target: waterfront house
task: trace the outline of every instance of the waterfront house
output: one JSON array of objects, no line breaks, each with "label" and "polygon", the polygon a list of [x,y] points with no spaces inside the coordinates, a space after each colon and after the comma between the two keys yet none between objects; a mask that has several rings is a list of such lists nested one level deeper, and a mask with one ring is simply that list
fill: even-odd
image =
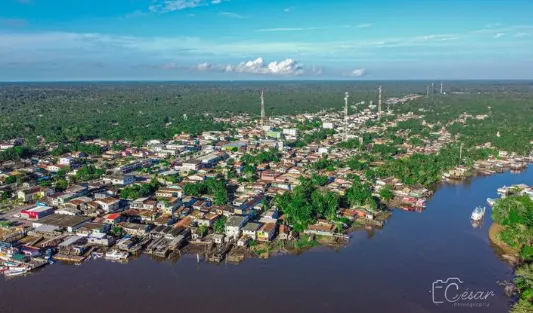
[{"label": "waterfront house", "polygon": [[310,234],[326,236],[333,236],[335,232],[335,225],[328,222],[327,221],[319,220],[316,224],[310,225],[307,228],[304,232],[306,234]]},{"label": "waterfront house", "polygon": [[134,236],[142,237],[146,235],[150,229],[150,225],[145,224],[129,223],[123,223],[121,224],[122,228],[126,234]]},{"label": "waterfront house", "polygon": [[242,230],[243,236],[246,236],[252,239],[253,240],[257,240],[257,234],[258,230],[262,227],[262,224],[254,222],[249,222],[244,226]]},{"label": "waterfront house", "polygon": [[257,232],[257,240],[260,241],[271,241],[273,238],[276,232],[277,226],[277,224],[273,223],[265,223]]},{"label": "waterfront house", "polygon": [[234,239],[236,240],[240,237],[242,228],[248,220],[248,216],[240,216],[234,215],[236,216],[231,216],[227,219],[225,227],[225,233],[227,242],[228,241]]}]

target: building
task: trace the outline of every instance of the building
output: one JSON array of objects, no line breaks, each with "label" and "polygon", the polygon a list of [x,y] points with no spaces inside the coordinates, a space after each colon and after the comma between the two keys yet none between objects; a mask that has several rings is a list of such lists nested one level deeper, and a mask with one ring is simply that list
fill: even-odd
[{"label": "building", "polygon": [[49,188],[36,186],[36,187],[31,188],[23,190],[19,190],[17,193],[17,198],[24,201],[25,202],[31,202],[39,199],[43,197],[52,195],[54,192],[53,190]]},{"label": "building", "polygon": [[74,232],[86,223],[91,218],[83,216],[73,216],[56,214],[52,214],[33,222],[32,225],[35,229],[42,226],[63,230],[70,232]]},{"label": "building", "polygon": [[225,227],[225,233],[227,242],[228,241],[232,239],[238,240],[237,239],[239,238],[241,234],[241,230],[248,220],[248,216],[240,216],[234,215],[236,216],[231,216],[227,219]]},{"label": "building", "polygon": [[104,211],[108,213],[117,211],[119,208],[120,200],[115,198],[109,197],[105,198],[99,199],[94,201],[99,204]]},{"label": "building", "polygon": [[189,171],[191,170],[195,171],[200,169],[201,168],[202,160],[192,159],[193,160],[184,161],[181,166],[181,169],[185,171]]},{"label": "building", "polygon": [[277,226],[277,224],[273,223],[265,223],[257,232],[257,240],[260,241],[271,241],[274,237],[276,232]]},{"label": "building", "polygon": [[176,197],[181,198],[183,195],[183,191],[182,187],[178,186],[169,186],[167,187],[163,187],[159,188],[156,192],[156,197],[161,198],[171,198]]},{"label": "building", "polygon": [[103,178],[104,182],[109,183],[113,185],[117,185],[124,186],[132,184],[136,181],[135,176],[131,175],[123,175],[117,174],[115,175],[107,176]]},{"label": "building", "polygon": [[30,209],[26,209],[21,211],[20,213],[23,218],[31,220],[38,220],[44,217],[54,213],[54,208],[46,206],[38,206]]},{"label": "building", "polygon": [[262,227],[262,224],[253,222],[249,222],[244,226],[242,230],[243,236],[245,236],[250,238],[253,240],[257,240],[257,234],[258,230]]}]

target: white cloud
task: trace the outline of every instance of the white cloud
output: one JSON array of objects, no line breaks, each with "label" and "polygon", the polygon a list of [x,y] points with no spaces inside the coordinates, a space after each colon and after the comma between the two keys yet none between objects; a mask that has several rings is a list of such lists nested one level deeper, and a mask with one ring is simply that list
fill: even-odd
[{"label": "white cloud", "polygon": [[165,64],[160,68],[167,70],[182,70],[187,68],[184,66],[179,65],[175,63],[167,63],[169,64]]},{"label": "white cloud", "polygon": [[316,27],[281,27],[279,28],[273,28],[259,29],[255,31],[260,32],[284,32],[297,31],[301,31],[316,30],[320,28]]},{"label": "white cloud", "polygon": [[206,0],[153,0],[152,2],[153,4],[149,6],[149,10],[153,12],[160,13],[165,13],[187,9],[190,9],[202,6],[207,6],[210,4],[214,4],[214,5],[222,3],[224,1],[230,1],[228,0],[214,0],[210,1]]},{"label": "white cloud", "polygon": [[356,25],[356,28],[368,28],[374,25],[370,23],[363,23],[361,24]]},{"label": "white cloud", "polygon": [[283,11],[287,13],[291,11],[293,8],[294,7],[288,7],[283,10]]},{"label": "white cloud", "polygon": [[222,16],[229,18],[242,19],[248,18],[245,16],[241,15],[237,13],[231,12],[220,12],[219,15]]},{"label": "white cloud", "polygon": [[515,33],[514,37],[519,38],[521,38],[526,37],[531,35],[530,33],[524,32],[520,32],[516,34]]},{"label": "white cloud", "polygon": [[362,77],[366,75],[366,70],[361,68],[358,68],[349,73],[349,76],[354,77]]},{"label": "white cloud", "polygon": [[208,63],[202,63],[197,66],[197,70],[211,70],[232,73],[239,73],[258,74],[267,75],[290,76],[296,76],[303,75],[305,71],[302,65],[296,61],[290,58],[280,61],[274,61],[266,63],[262,57],[257,58],[257,59],[239,63],[240,64],[233,64],[213,66]]},{"label": "white cloud", "polygon": [[134,18],[141,17],[146,15],[146,13],[140,10],[135,10],[137,11],[134,11],[125,15],[125,18]]},{"label": "white cloud", "polygon": [[204,63],[198,64],[196,68],[197,70],[202,71],[206,71],[210,70],[212,66],[211,65],[211,64],[206,62]]},{"label": "white cloud", "polygon": [[495,39],[503,37],[505,34],[506,33],[499,33],[495,34],[493,38],[495,38]]}]

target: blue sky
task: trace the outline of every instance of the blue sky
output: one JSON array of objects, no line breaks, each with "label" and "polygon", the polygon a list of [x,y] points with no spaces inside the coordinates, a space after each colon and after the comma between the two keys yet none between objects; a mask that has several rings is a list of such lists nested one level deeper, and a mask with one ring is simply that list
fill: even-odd
[{"label": "blue sky", "polygon": [[533,1],[525,0],[242,0],[0,0],[0,81],[37,80],[185,80],[296,79],[533,79]]}]

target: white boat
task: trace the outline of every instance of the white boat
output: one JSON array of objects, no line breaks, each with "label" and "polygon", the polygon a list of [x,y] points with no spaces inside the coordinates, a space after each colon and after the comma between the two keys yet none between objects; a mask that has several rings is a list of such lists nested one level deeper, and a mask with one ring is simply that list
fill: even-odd
[{"label": "white boat", "polygon": [[17,268],[11,268],[8,270],[4,272],[4,275],[9,277],[10,276],[15,276],[22,275],[28,272],[28,269],[24,267],[21,267]]},{"label": "white boat", "polygon": [[490,206],[494,206],[494,205],[496,201],[496,199],[491,198],[487,198],[487,202]]},{"label": "white boat", "polygon": [[474,221],[480,221],[484,216],[486,209],[485,207],[481,207],[479,206],[475,208],[476,209],[472,212],[471,219]]},{"label": "white boat", "polygon": [[105,255],[105,258],[109,260],[124,260],[128,258],[129,254],[128,252],[124,252],[116,250],[109,250],[111,251],[107,251]]}]

